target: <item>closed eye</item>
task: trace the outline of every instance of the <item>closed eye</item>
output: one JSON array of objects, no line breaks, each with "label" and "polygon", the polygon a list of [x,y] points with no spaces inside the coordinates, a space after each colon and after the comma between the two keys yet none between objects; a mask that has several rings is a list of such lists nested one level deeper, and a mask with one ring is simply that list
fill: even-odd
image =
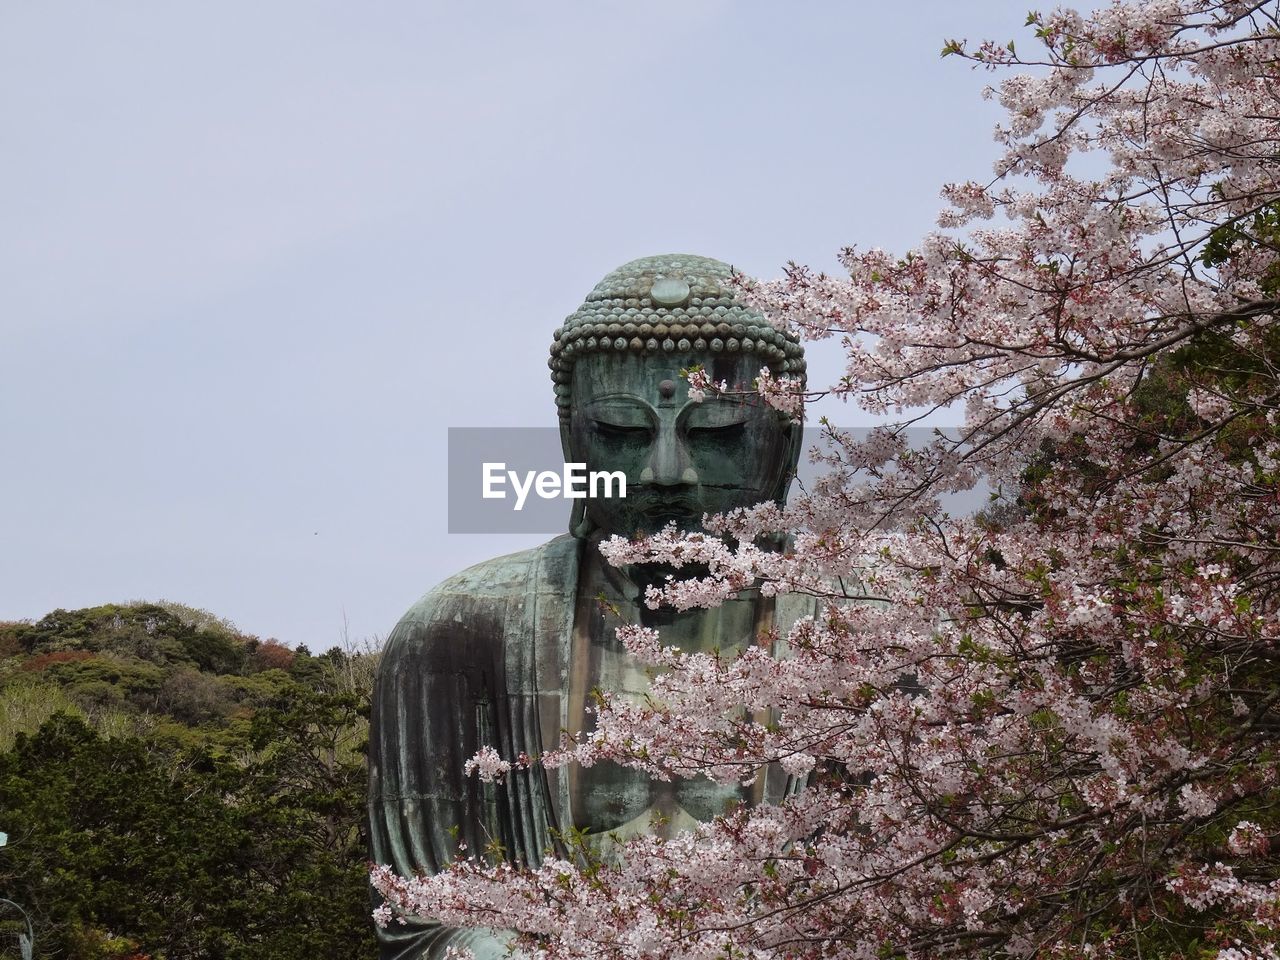
[{"label": "closed eye", "polygon": [[650,427],[643,425],[634,425],[618,424],[600,420],[593,420],[593,427],[596,433],[600,436],[607,439],[626,439],[633,440],[647,436],[650,431]]},{"label": "closed eye", "polygon": [[733,423],[687,427],[687,434],[692,439],[702,439],[714,438],[718,440],[730,440],[738,438],[745,431],[746,421],[740,421]]}]

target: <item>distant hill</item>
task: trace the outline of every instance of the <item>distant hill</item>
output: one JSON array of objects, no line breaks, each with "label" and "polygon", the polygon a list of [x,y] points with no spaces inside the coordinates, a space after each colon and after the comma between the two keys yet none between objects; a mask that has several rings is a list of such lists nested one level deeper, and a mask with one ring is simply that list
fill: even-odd
[{"label": "distant hill", "polygon": [[[0,896],[21,903],[37,926],[37,955],[75,960],[365,958],[375,955],[365,874],[364,805],[368,699],[378,656],[371,643],[358,650],[331,649],[322,655],[244,633],[224,618],[180,604],[159,600],[55,611],[35,622],[0,622],[0,827],[11,839],[0,852]],[[17,955],[10,914],[0,913],[0,958]]]}]

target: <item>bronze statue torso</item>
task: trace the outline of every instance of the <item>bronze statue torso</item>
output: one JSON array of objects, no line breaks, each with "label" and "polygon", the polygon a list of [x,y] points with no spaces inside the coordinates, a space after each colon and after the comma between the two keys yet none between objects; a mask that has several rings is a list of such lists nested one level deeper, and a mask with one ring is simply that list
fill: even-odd
[{"label": "bronze statue torso", "polygon": [[[372,858],[403,876],[438,872],[458,856],[484,855],[535,868],[570,827],[597,839],[643,833],[668,835],[747,803],[776,802],[792,787],[780,769],[766,770],[747,787],[696,780],[660,782],[613,764],[555,769],[516,766],[500,784],[465,776],[464,763],[484,746],[511,762],[556,747],[564,734],[590,730],[592,690],[643,697],[649,682],[643,668],[620,644],[614,630],[623,622],[659,627],[665,644],[733,657],[750,644],[769,642],[813,606],[802,598],[763,598],[750,589],[713,610],[653,611],[643,605],[642,577],[655,575],[651,568],[623,571],[605,565],[595,545],[604,535],[700,529],[703,516],[785,499],[800,449],[800,425],[760,402],[751,385],[763,365],[776,374],[804,377],[803,353],[797,339],[736,302],[729,265],[697,256],[673,255],[636,260],[609,273],[556,332],[550,362],[567,461],[626,476],[627,496],[576,499],[569,536],[467,569],[427,593],[402,619],[388,639],[376,683],[370,730],[370,839]],[[506,937],[501,932],[443,927],[429,918],[406,918],[379,931],[381,960],[442,958],[449,946],[467,947],[481,960],[504,956]],[[701,397],[691,394],[687,373],[698,366],[727,390]]]},{"label": "bronze statue torso", "polygon": [[[561,731],[581,726],[591,686],[618,683],[617,689],[643,690],[643,674],[618,644],[596,598],[601,592],[642,621],[663,614],[640,609],[630,583],[607,583],[609,571],[586,556],[592,547],[567,535],[539,547],[471,567],[428,592],[401,620],[388,639],[377,679],[370,731],[370,835],[373,860],[394,866],[401,875],[437,872],[456,857],[483,854],[534,867],[556,846],[559,833],[575,825],[597,836],[653,831],[672,832],[744,800],[778,802],[795,784],[773,767],[746,792],[700,780],[654,785],[639,773],[606,763],[581,771],[535,767],[513,770],[502,783],[484,783],[463,773],[463,765],[481,746],[493,746],[505,757],[535,755],[557,744]],[[771,629],[784,635],[795,620],[812,612],[812,600],[802,597],[753,598],[749,592],[715,612],[673,617],[667,627],[706,650],[715,645],[717,630],[735,630],[723,636],[759,638]],[[468,946],[480,960],[502,956],[501,939],[482,931],[452,929],[411,918],[379,931],[381,960],[412,960],[441,957],[448,946]]]},{"label": "bronze statue torso", "polygon": [[[643,586],[603,562],[589,543],[580,567],[572,639],[568,713],[571,733],[594,729],[591,692],[598,689],[641,698],[649,688],[648,675],[616,638],[616,626],[626,622],[661,628],[664,641],[691,653],[718,650],[730,659],[754,638],[766,637],[773,624],[773,602],[761,598],[756,591],[747,591],[718,608],[677,613],[648,609],[642,602]],[[716,784],[707,779],[654,781],[642,772],[612,764],[600,764],[587,768],[571,767],[567,773],[572,825],[593,835],[612,833],[625,837],[639,833],[668,834],[727,812],[743,802],[760,802],[764,789],[763,777],[750,788]]]}]

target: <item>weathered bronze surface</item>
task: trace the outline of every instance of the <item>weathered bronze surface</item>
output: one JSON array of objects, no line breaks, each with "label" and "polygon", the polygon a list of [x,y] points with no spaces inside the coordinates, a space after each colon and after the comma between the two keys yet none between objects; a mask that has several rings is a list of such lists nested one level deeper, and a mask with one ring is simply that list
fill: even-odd
[{"label": "weathered bronze surface", "polygon": [[[771,771],[748,790],[718,786],[704,779],[661,784],[629,769],[603,764],[586,769],[514,771],[500,784],[464,777],[463,763],[484,745],[493,746],[507,761],[557,744],[562,732],[590,729],[589,692],[594,688],[641,694],[647,687],[646,675],[615,639],[620,621],[660,626],[665,641],[690,650],[738,651],[811,611],[802,598],[766,598],[748,590],[715,610],[651,611],[641,603],[649,569],[613,569],[602,560],[597,545],[607,536],[657,530],[668,522],[696,530],[703,514],[785,497],[800,449],[800,427],[758,403],[716,397],[693,403],[680,369],[702,363],[716,380],[747,390],[760,367],[801,376],[805,367],[800,345],[733,300],[728,265],[701,257],[672,255],[633,261],[608,274],[555,335],[551,360],[566,460],[627,473],[627,499],[577,500],[569,536],[467,569],[431,590],[401,619],[388,640],[375,690],[370,743],[370,819],[373,859],[406,875],[437,871],[463,849],[476,854],[497,841],[511,862],[534,867],[570,825],[597,837],[678,830],[744,803],[777,801],[792,787],[780,770]],[[480,958],[503,956],[506,942],[502,932],[462,930],[416,921],[381,931],[381,960],[442,957],[447,946],[468,946]]]}]

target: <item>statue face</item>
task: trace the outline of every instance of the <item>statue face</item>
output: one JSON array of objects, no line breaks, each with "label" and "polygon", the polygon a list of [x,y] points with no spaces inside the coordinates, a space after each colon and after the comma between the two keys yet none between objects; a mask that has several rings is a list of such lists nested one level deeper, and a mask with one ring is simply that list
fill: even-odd
[{"label": "statue face", "polygon": [[[572,402],[565,452],[570,461],[585,463],[588,471],[622,471],[627,479],[627,497],[586,499],[586,509],[593,522],[608,533],[626,535],[655,531],[672,522],[685,531],[701,529],[701,517],[784,496],[799,448],[799,429],[751,393],[751,383],[762,364],[758,357],[667,354],[600,353],[583,356],[573,367]],[[689,386],[679,370],[703,363],[715,382],[727,381],[730,390],[748,393],[745,397],[708,397],[699,403],[688,398]]]}]

